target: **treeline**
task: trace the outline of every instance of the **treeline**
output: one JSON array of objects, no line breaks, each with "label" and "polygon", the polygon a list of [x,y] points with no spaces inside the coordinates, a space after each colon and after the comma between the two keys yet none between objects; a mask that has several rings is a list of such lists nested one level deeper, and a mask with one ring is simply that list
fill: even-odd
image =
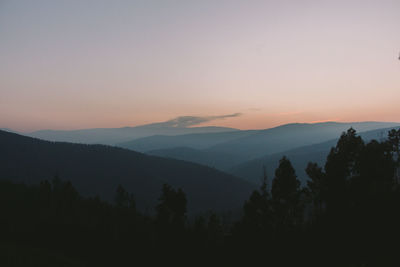
[{"label": "treeline", "polygon": [[387,140],[364,143],[352,128],[346,132],[342,134],[336,146],[331,149],[324,168],[310,162],[306,169],[309,179],[306,186],[302,187],[289,160],[285,157],[281,158],[270,188],[264,169],[264,178],[259,190],[254,191],[244,205],[241,219],[235,222],[225,222],[219,215],[212,212],[192,219],[187,218],[187,201],[185,193],[166,184],[162,187],[159,201],[152,216],[143,214],[136,209],[135,197],[120,186],[116,190],[114,203],[110,204],[97,198],[85,198],[79,195],[71,183],[55,179],[51,182],[45,181],[35,187],[0,181],[0,266],[127,266],[160,264],[193,266],[238,264],[251,265],[257,262],[267,266],[398,266],[400,262],[398,255],[400,238],[400,196],[399,177],[400,155],[400,130],[390,130]]}]

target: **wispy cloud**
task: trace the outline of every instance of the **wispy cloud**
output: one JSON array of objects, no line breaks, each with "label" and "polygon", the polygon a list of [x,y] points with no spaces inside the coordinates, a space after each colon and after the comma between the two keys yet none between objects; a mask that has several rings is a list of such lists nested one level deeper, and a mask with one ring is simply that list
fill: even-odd
[{"label": "wispy cloud", "polygon": [[232,114],[221,115],[215,116],[182,116],[166,121],[167,122],[158,123],[158,125],[168,127],[187,127],[194,126],[199,124],[216,120],[228,118],[237,117],[243,115],[240,113],[234,113]]}]

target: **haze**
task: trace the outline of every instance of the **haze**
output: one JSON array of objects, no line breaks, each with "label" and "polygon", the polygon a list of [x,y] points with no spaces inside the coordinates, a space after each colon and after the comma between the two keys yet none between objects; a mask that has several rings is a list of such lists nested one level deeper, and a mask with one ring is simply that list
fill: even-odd
[{"label": "haze", "polygon": [[31,131],[41,129],[69,129],[131,126],[166,120],[181,116],[197,116],[222,118],[218,120],[205,121],[200,125],[218,125],[242,129],[266,128],[289,122],[344,121],[400,121],[400,63],[398,59],[400,48],[400,1],[296,1],[46,1],[3,1],[0,6],[0,126],[22,131]]}]

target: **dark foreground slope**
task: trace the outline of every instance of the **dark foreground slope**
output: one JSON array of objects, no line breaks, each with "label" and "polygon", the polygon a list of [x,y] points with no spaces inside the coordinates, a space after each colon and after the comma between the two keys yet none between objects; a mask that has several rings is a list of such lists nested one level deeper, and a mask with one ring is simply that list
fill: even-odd
[{"label": "dark foreground slope", "polygon": [[234,155],[215,152],[209,152],[209,151],[190,148],[184,147],[175,147],[177,148],[154,150],[146,152],[146,154],[160,157],[176,159],[177,160],[183,160],[196,163],[218,169],[224,172],[230,171],[231,167],[242,163],[241,158]]},{"label": "dark foreground slope", "polygon": [[210,209],[218,211],[240,208],[254,187],[250,184],[225,173],[201,165],[170,159],[155,157],[119,148],[100,145],[87,145],[44,141],[7,132],[0,131],[0,175],[2,179],[9,179],[15,182],[23,182],[29,184],[35,184],[45,179],[51,179],[57,176],[63,180],[70,180],[76,187],[81,194],[88,196],[98,195],[107,200],[113,200],[114,194],[118,184],[123,185],[127,191],[134,194],[138,207],[147,211],[151,212],[157,200],[163,183],[167,183],[175,187],[180,187],[186,192],[188,199],[188,209],[193,212],[206,211]]}]

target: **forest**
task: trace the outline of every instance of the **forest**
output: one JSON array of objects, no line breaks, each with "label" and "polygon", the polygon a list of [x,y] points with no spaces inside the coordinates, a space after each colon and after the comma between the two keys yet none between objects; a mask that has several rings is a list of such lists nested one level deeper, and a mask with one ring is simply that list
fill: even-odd
[{"label": "forest", "polygon": [[135,196],[121,185],[116,190],[113,202],[96,197],[81,196],[71,182],[55,177],[51,181],[45,180],[36,185],[16,183],[2,174],[0,184],[0,266],[125,266],[146,265],[225,266],[239,264],[243,266],[261,265],[266,266],[400,266],[398,252],[400,236],[400,129],[389,131],[386,139],[366,142],[351,128],[340,136],[336,146],[332,147],[323,167],[311,162],[306,166],[307,184],[301,184],[289,159],[282,156],[273,177],[267,177],[265,169],[262,181],[258,189],[253,191],[243,204],[240,218],[228,220],[221,214],[212,210],[201,215],[188,216],[188,198],[185,191],[165,183],[161,188],[157,204],[151,212],[144,212],[138,209]]}]

